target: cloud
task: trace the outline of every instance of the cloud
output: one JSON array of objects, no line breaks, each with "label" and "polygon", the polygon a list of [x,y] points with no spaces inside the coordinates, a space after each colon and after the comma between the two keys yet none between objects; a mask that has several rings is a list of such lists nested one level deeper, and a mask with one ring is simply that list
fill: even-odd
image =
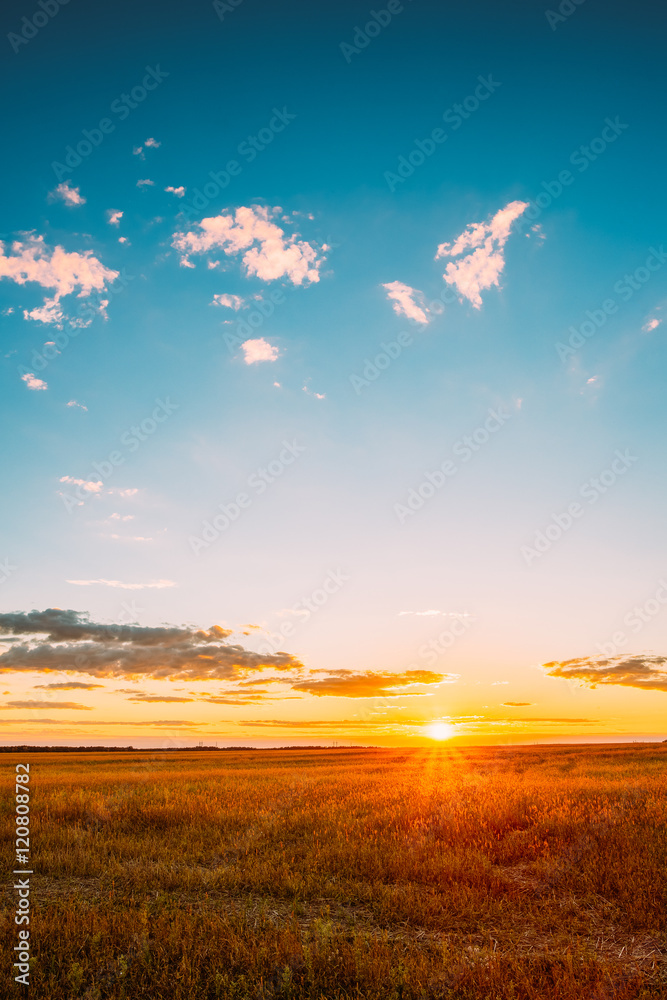
[{"label": "cloud", "polygon": [[504,680],[500,681],[498,681],[492,682],[491,686],[497,686],[508,685],[510,681]]},{"label": "cloud", "polygon": [[250,339],[242,343],[241,347],[244,353],[244,361],[248,365],[260,362],[272,362],[277,360],[279,356],[279,349],[271,344],[264,338],[259,338],[255,339]]},{"label": "cloud", "polygon": [[532,705],[534,703],[522,702],[510,702],[512,701],[503,703],[503,707],[527,707]]},{"label": "cloud", "polygon": [[35,689],[56,690],[90,690],[104,688],[104,685],[81,682],[70,681],[68,682],[56,683],[41,685],[35,685]]},{"label": "cloud", "polygon": [[66,205],[70,207],[82,205],[86,203],[86,199],[81,196],[79,187],[71,188],[69,180],[61,183],[47,195],[49,202],[61,201]]},{"label": "cloud", "polygon": [[147,148],[160,148],[161,142],[157,141],[152,137],[147,138],[142,146],[138,146],[133,148],[133,155],[138,155],[143,160],[145,160],[144,149]]},{"label": "cloud", "polygon": [[66,580],[67,583],[81,586],[102,585],[114,588],[118,588],[131,590],[154,589],[161,589],[176,586],[175,582],[168,580],[160,580],[147,583],[125,583],[115,580],[97,579],[95,580]]},{"label": "cloud", "polygon": [[212,302],[209,304],[229,308],[238,311],[244,304],[244,299],[241,297],[236,295],[225,293],[221,293],[217,294],[214,294]]},{"label": "cloud", "polygon": [[623,655],[607,658],[597,656],[545,663],[541,666],[549,676],[578,681],[591,688],[603,685],[625,686],[647,690],[667,691],[667,656],[646,654]]},{"label": "cloud", "polygon": [[58,709],[81,710],[92,711],[91,707],[72,702],[39,701],[33,700],[27,700],[25,701],[12,701],[0,706],[3,709]]},{"label": "cloud", "polygon": [[221,251],[228,256],[236,256],[240,254],[247,276],[255,275],[264,282],[285,278],[297,285],[319,281],[319,270],[323,261],[317,247],[299,238],[297,232],[289,236],[270,217],[278,212],[261,206],[240,206],[233,215],[225,209],[219,215],[201,219],[192,231],[174,234],[172,245],[181,253],[181,266],[194,267],[189,258],[191,254],[204,254]]},{"label": "cloud", "polygon": [[38,378],[32,373],[27,373],[21,376],[21,378],[30,390],[48,390],[48,384],[44,381]]},{"label": "cloud", "polygon": [[101,624],[91,621],[83,613],[71,610],[49,609],[43,611],[0,613],[0,635],[23,637],[23,641],[14,644],[0,656],[0,672],[17,671],[63,671],[81,673],[96,677],[151,677],[161,679],[174,678],[184,680],[234,679],[248,672],[270,667],[276,670],[299,672],[303,666],[297,658],[286,652],[264,655],[225,642],[231,631],[215,625],[206,630],[183,626],[146,627],[137,625]]},{"label": "cloud", "polygon": [[[59,328],[66,317],[61,305],[61,298],[78,290],[78,299],[88,299],[93,292],[101,293],[119,276],[119,272],[107,268],[89,250],[82,253],[65,251],[62,247],[49,248],[44,241],[44,237],[28,234],[24,241],[13,241],[11,248],[11,255],[5,256],[4,244],[0,243],[0,278],[6,278],[20,285],[33,281],[43,287],[55,290],[53,297],[45,299],[43,305],[30,311],[24,310],[24,318],[46,323],[55,323]],[[100,301],[95,305],[89,304],[92,309],[103,315],[105,311],[104,301]],[[89,323],[80,319],[69,321],[76,326],[85,326]]]},{"label": "cloud", "polygon": [[387,290],[387,297],[393,303],[392,308],[397,315],[405,317],[419,323],[425,324],[429,322],[428,314],[423,307],[424,299],[423,293],[399,281],[394,281],[381,286]]},{"label": "cloud", "polygon": [[652,318],[643,325],[642,330],[645,332],[650,332],[657,328],[663,320],[656,318]]},{"label": "cloud", "polygon": [[157,696],[142,694],[136,694],[126,700],[134,702],[149,703],[182,703],[194,701],[196,699],[190,698],[184,698],[176,696]]},{"label": "cloud", "polygon": [[469,224],[461,235],[452,243],[439,244],[435,259],[464,255],[458,262],[448,262],[443,277],[445,282],[455,286],[462,298],[467,298],[475,308],[480,308],[482,303],[481,292],[493,286],[499,286],[499,278],[505,266],[503,250],[509,237],[512,224],[528,207],[528,202],[513,201],[495,214],[488,222]]},{"label": "cloud", "polygon": [[74,407],[79,408],[87,412],[88,410],[87,406],[84,405],[75,400],[71,400],[66,403],[66,406],[72,408]]},{"label": "cloud", "polygon": [[436,685],[455,682],[459,675],[435,673],[431,671],[418,669],[405,671],[401,674],[389,673],[378,673],[370,671],[358,673],[348,670],[333,671],[329,676],[320,680],[301,680],[291,685],[293,690],[303,691],[318,696],[326,695],[348,697],[370,697],[394,694],[404,688],[416,685]]},{"label": "cloud", "polygon": [[81,486],[85,492],[96,493],[100,493],[104,485],[102,481],[89,481],[68,476],[60,477],[59,481],[71,485]]},{"label": "cloud", "polygon": [[136,187],[140,187],[151,186],[155,186],[155,182],[150,179],[141,179],[137,181]]},{"label": "cloud", "polygon": [[124,212],[119,210],[108,209],[106,213],[107,217],[107,221],[109,225],[118,226],[120,221],[124,214]]},{"label": "cloud", "polygon": [[184,197],[186,190],[187,189],[183,186],[176,187],[172,186],[168,186],[164,189],[166,193],[167,192],[173,193],[176,197],[180,198]]}]

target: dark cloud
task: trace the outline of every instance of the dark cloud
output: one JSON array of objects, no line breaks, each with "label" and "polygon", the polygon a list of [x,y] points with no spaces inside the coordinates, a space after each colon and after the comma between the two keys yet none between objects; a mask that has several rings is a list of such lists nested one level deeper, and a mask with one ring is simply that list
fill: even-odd
[{"label": "dark cloud", "polygon": [[0,657],[0,671],[60,671],[77,672],[99,677],[125,677],[140,676],[164,679],[208,680],[213,679],[234,679],[248,671],[270,668],[280,671],[300,671],[303,665],[297,658],[286,652],[264,655],[225,642],[231,631],[215,625],[206,630],[183,627],[146,627],[135,625],[110,625],[91,622],[85,614],[70,610],[49,609],[39,612],[0,614],[0,635],[21,636],[46,636],[46,639],[30,639],[11,646]]},{"label": "dark cloud", "polygon": [[579,681],[592,688],[602,685],[610,685],[627,686],[647,690],[667,691],[667,657],[658,655],[638,654],[636,655],[622,655],[609,658],[601,657],[586,657],[564,661],[555,661],[543,664],[543,668],[549,676]]}]

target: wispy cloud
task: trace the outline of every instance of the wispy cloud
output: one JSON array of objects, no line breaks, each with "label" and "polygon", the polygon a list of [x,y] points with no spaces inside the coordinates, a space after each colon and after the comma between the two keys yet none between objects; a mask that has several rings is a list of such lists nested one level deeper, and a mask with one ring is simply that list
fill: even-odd
[{"label": "wispy cloud", "polygon": [[71,400],[66,403],[66,407],[73,408],[79,408],[87,412],[89,408],[83,404],[82,404],[75,400]]},{"label": "wispy cloud", "polygon": [[71,188],[69,180],[59,184],[56,188],[49,192],[48,197],[49,202],[61,201],[69,207],[73,207],[82,205],[86,203],[86,199],[81,196],[79,187]]},{"label": "wispy cloud", "polygon": [[299,233],[289,235],[271,219],[280,211],[260,206],[241,206],[233,213],[224,210],[219,215],[202,219],[193,230],[174,234],[172,245],[181,253],[181,265],[192,267],[190,255],[220,252],[232,257],[240,255],[246,273],[267,282],[284,278],[296,285],[319,282],[319,271],[324,258],[317,247],[299,238]]},{"label": "wispy cloud", "polygon": [[33,700],[17,700],[0,705],[0,709],[45,709],[49,710],[54,709],[82,710],[91,711],[91,707],[72,702],[41,701]]},{"label": "wispy cloud", "polygon": [[150,179],[139,179],[136,184],[137,187],[155,186],[155,182]]},{"label": "wispy cloud", "polygon": [[124,212],[120,210],[108,209],[106,213],[107,219],[108,224],[117,227],[119,225],[120,221],[124,214]]},{"label": "wispy cloud", "polygon": [[499,285],[499,278],[505,266],[504,248],[510,234],[512,223],[529,207],[527,202],[513,201],[499,211],[487,222],[470,224],[454,242],[439,244],[435,259],[462,256],[457,262],[451,261],[447,264],[443,277],[446,283],[454,285],[462,298],[467,298],[475,308],[480,308],[482,303],[481,291]]},{"label": "wispy cloud", "polygon": [[645,332],[651,332],[657,328],[663,320],[654,317],[649,320],[643,325],[642,330]]},{"label": "wispy cloud", "polygon": [[423,293],[399,281],[394,281],[381,286],[387,290],[387,297],[392,303],[392,308],[397,315],[406,317],[418,323],[425,324],[430,321],[424,306],[424,297]]}]

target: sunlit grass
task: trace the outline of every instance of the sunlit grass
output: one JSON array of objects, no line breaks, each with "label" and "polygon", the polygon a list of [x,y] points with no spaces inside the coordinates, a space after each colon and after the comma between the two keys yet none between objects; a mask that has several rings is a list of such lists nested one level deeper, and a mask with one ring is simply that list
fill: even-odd
[{"label": "sunlit grass", "polygon": [[[660,968],[667,908],[666,746],[463,749],[445,745],[428,750],[345,750],[31,756],[34,857],[32,934],[37,958],[30,989],[32,1000],[143,1000],[290,997],[317,1000],[625,1000],[665,996]],[[5,888],[2,933],[6,956],[15,944],[12,891]],[[0,816],[7,857],[11,854],[13,796],[4,794]],[[5,783],[16,760],[1,760]]]}]

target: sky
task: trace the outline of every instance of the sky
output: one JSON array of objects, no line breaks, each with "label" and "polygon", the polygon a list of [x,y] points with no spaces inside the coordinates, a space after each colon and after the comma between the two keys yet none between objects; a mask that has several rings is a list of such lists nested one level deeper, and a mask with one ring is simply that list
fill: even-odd
[{"label": "sky", "polygon": [[2,462],[0,569],[0,744],[159,746],[327,744],[406,745],[665,739],[667,690],[664,366],[667,361],[663,11],[654,3],[581,2],[444,5],[425,0],[270,4],[265,1],[92,5],[23,2],[5,15],[5,153],[0,265]]}]

